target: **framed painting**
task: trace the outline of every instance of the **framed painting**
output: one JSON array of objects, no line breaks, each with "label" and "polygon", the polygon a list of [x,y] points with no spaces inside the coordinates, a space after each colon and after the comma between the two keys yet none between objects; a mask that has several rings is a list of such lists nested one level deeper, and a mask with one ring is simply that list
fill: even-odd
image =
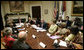
[{"label": "framed painting", "polygon": [[72,16],[83,16],[83,1],[72,1]]},{"label": "framed painting", "polygon": [[44,13],[47,14],[48,14],[48,9],[45,9]]},{"label": "framed painting", "polygon": [[10,9],[11,12],[23,12],[24,10],[24,2],[22,1],[9,1]]}]

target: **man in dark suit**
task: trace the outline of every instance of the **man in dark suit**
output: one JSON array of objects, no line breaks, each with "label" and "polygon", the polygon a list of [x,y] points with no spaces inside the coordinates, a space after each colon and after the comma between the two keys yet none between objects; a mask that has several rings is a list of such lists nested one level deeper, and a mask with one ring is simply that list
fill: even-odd
[{"label": "man in dark suit", "polygon": [[23,31],[19,33],[18,36],[18,40],[14,41],[12,48],[13,49],[31,49],[29,45],[25,42],[27,35],[27,33]]},{"label": "man in dark suit", "polygon": [[31,17],[29,17],[27,23],[34,24],[34,23],[31,19]]},{"label": "man in dark suit", "polygon": [[44,29],[47,29],[47,23],[43,20],[41,20],[40,27]]},{"label": "man in dark suit", "polygon": [[66,22],[66,28],[71,26],[72,22],[69,20],[69,16],[66,16],[66,20],[62,21],[65,22]]}]

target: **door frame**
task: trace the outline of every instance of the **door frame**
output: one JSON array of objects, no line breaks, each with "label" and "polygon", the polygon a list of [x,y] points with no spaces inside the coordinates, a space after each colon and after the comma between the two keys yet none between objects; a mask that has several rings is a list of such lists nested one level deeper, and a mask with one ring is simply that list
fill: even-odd
[{"label": "door frame", "polygon": [[32,7],[35,6],[40,6],[41,14],[41,18],[42,16],[42,5],[34,4],[36,5],[30,5],[30,11],[31,19],[33,19],[32,14]]}]

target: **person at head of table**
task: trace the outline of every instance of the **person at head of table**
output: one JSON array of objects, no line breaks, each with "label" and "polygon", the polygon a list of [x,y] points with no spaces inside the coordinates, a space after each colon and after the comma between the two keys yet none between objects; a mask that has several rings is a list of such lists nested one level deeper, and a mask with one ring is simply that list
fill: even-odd
[{"label": "person at head of table", "polygon": [[31,18],[32,17],[29,17],[27,23],[31,24],[29,25],[33,24],[34,24],[34,23]]},{"label": "person at head of table", "polygon": [[57,31],[58,27],[56,24],[56,23],[55,19],[51,24],[50,28],[48,30],[51,35],[55,33]]},{"label": "person at head of table", "polygon": [[70,33],[65,39],[65,41],[74,41],[76,36],[79,32],[78,26],[75,25],[70,28],[68,29],[70,29]]},{"label": "person at head of table", "polygon": [[30,47],[25,41],[27,37],[27,33],[23,31],[21,31],[20,33],[19,31],[18,38],[16,41],[14,41],[12,48],[13,49],[32,49]]},{"label": "person at head of table", "polygon": [[63,21],[62,16],[59,16],[59,17],[56,23],[58,25],[62,23]]},{"label": "person at head of table", "polygon": [[42,28],[47,30],[47,24],[42,18],[40,24],[37,25]]},{"label": "person at head of table", "polygon": [[12,38],[11,34],[12,36],[12,29],[7,27],[7,28],[4,29],[4,41],[6,44],[7,49],[11,49],[12,45],[15,40],[16,39]]},{"label": "person at head of table", "polygon": [[53,35],[62,35],[63,38],[66,33],[67,36],[70,32],[70,30],[65,28],[66,27],[66,23],[64,22],[62,22],[62,23],[58,25],[58,29],[56,33]]},{"label": "person at head of table", "polygon": [[66,16],[66,19],[62,21],[65,22],[66,22],[66,28],[70,27],[72,23],[69,19],[69,16]]}]

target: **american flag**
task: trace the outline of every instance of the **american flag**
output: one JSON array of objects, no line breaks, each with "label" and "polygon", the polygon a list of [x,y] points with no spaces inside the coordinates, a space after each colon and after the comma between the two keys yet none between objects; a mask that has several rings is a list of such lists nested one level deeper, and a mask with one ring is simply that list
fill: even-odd
[{"label": "american flag", "polygon": [[55,0],[54,7],[54,16],[53,14],[54,18],[56,18],[56,12],[57,14],[56,6],[56,2]]}]

